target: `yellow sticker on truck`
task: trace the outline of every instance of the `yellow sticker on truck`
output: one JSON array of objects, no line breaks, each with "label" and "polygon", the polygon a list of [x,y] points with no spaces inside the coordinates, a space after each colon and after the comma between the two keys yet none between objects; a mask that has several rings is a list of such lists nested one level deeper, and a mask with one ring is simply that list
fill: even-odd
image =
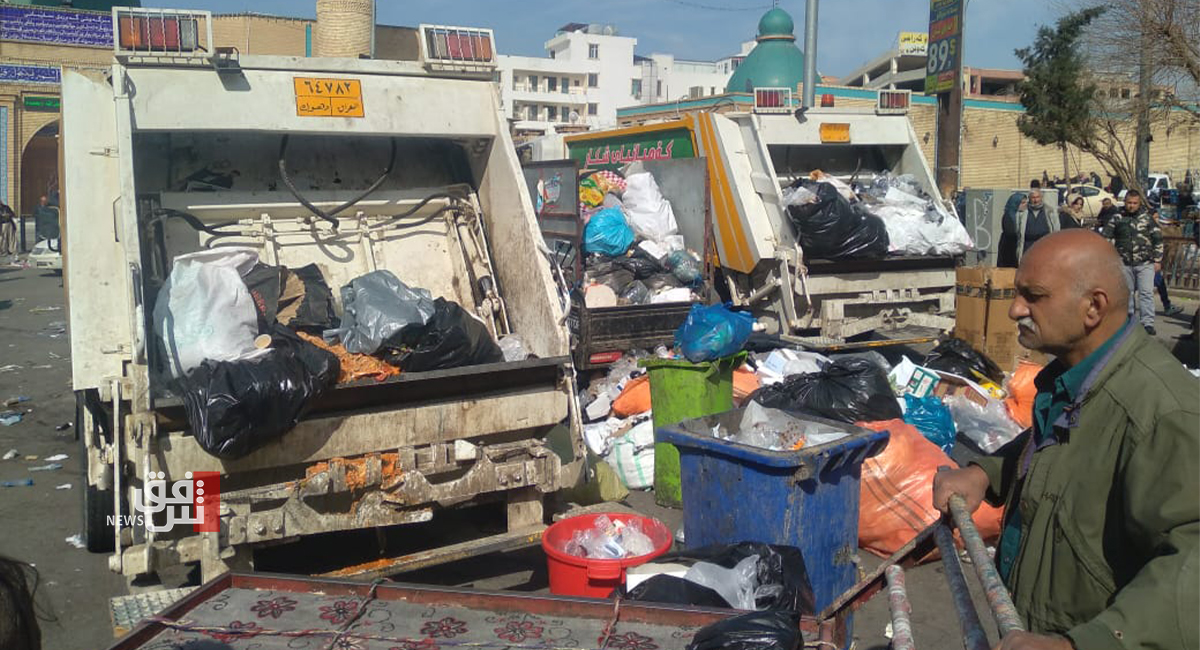
[{"label": "yellow sticker on truck", "polygon": [[365,114],[362,95],[361,81],[354,79],[294,77],[297,115],[301,117],[334,117],[363,118]]}]

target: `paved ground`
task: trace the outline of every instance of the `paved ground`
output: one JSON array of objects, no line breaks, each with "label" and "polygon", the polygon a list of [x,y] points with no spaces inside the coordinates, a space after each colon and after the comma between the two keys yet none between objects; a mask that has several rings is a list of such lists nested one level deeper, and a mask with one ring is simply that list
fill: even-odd
[{"label": "paved ground", "polygon": [[[80,532],[82,471],[78,446],[71,429],[55,430],[74,420],[74,401],[71,387],[68,338],[57,329],[66,320],[61,277],[28,269],[0,268],[0,401],[21,395],[31,398],[17,407],[27,412],[20,423],[0,429],[0,454],[17,448],[19,458],[0,462],[0,481],[34,480],[34,486],[0,489],[0,554],[36,564],[41,579],[38,598],[48,616],[56,618],[43,624],[45,648],[72,650],[102,646],[112,637],[106,599],[125,593],[125,581],[107,569],[107,556],[89,554],[68,544],[65,539]],[[538,548],[490,556],[405,575],[402,579],[410,582],[538,592],[547,591],[545,560]],[[958,649],[958,625],[938,562],[909,572],[909,589],[913,596],[916,637],[921,647]],[[313,570],[346,550],[348,544],[342,541],[331,555],[328,544],[260,559],[273,570],[296,571]],[[877,598],[858,613],[855,626],[858,648],[883,648],[888,644],[883,632],[888,620],[884,598]],[[636,493],[627,501],[632,507],[660,518],[674,528],[681,522],[681,512],[656,508],[649,493]],[[1174,337],[1183,333],[1188,322],[1181,319],[1160,319],[1159,338],[1169,347],[1178,347]],[[29,468],[47,465],[46,456],[67,454],[62,469],[32,473]],[[412,529],[401,537],[420,540],[435,531]],[[876,567],[878,560],[865,553],[861,559],[864,570]],[[1179,352],[1196,362],[1196,347],[1183,345]],[[370,546],[373,542],[354,537],[349,546]],[[1198,303],[1180,300],[1190,315]],[[976,605],[985,605],[977,590]]]}]

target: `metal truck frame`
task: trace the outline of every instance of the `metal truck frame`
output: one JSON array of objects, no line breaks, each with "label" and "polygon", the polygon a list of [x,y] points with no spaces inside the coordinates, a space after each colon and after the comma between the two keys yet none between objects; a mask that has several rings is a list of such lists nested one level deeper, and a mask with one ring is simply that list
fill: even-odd
[{"label": "metal truck frame", "polygon": [[[131,578],[182,563],[199,562],[205,581],[230,568],[248,569],[254,548],[286,543],[309,535],[428,521],[444,508],[497,502],[506,508],[509,530],[499,541],[535,540],[543,523],[542,497],[575,480],[583,453],[565,320],[492,78],[491,32],[422,26],[422,62],[242,56],[231,50],[123,47],[120,23],[115,65],[107,72],[64,71],[65,228],[71,233],[66,260],[77,430],[86,452],[85,537],[91,551],[111,551],[110,568]],[[254,247],[264,263],[293,267],[316,262],[334,292],[360,273],[389,268],[407,283],[456,301],[486,324],[494,336],[519,332],[535,359],[406,375],[382,383],[337,387],[293,431],[238,460],[221,460],[200,449],[168,381],[151,319],[156,293],[177,254],[228,244]],[[206,470],[220,473],[220,531],[196,533],[190,525],[156,533],[129,508],[149,473],[163,473],[169,482]],[[197,21],[202,42],[208,13],[114,9],[114,22]],[[197,168],[229,174],[236,186],[220,191],[184,192]],[[334,106],[308,99],[306,81],[341,84],[350,96]],[[461,48],[424,52],[438,37],[474,40],[473,57]],[[568,440],[551,451],[547,435],[564,422]],[[357,197],[357,204],[333,218],[321,217]],[[495,550],[498,539],[485,540],[471,548]],[[199,225],[169,216],[190,213]],[[465,556],[471,549],[456,546],[450,555]]]}]

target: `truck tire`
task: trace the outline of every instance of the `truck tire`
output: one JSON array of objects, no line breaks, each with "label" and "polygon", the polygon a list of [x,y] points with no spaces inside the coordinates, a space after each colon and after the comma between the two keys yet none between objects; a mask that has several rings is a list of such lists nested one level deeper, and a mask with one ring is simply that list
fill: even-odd
[{"label": "truck tire", "polygon": [[112,490],[101,490],[88,483],[86,464],[88,460],[87,446],[88,432],[84,429],[91,420],[86,411],[84,392],[76,392],[75,434],[81,449],[80,457],[85,465],[84,489],[82,502],[83,514],[82,534],[87,550],[94,553],[109,553],[115,549],[115,527],[108,524],[108,519],[114,512],[114,495]]}]

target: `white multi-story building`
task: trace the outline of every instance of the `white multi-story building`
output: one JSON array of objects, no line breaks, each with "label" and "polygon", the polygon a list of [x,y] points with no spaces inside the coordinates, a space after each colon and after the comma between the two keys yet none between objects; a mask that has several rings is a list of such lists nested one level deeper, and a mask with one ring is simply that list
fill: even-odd
[{"label": "white multi-story building", "polygon": [[654,54],[649,57],[635,56],[637,39],[618,35],[615,26],[572,23],[562,27],[545,45],[547,57],[498,55],[502,105],[517,132],[551,134],[557,126],[598,127],[615,126],[617,109],[630,105],[659,102],[699,95],[719,94],[744,54],[731,56],[714,63],[678,60],[668,54]]}]

